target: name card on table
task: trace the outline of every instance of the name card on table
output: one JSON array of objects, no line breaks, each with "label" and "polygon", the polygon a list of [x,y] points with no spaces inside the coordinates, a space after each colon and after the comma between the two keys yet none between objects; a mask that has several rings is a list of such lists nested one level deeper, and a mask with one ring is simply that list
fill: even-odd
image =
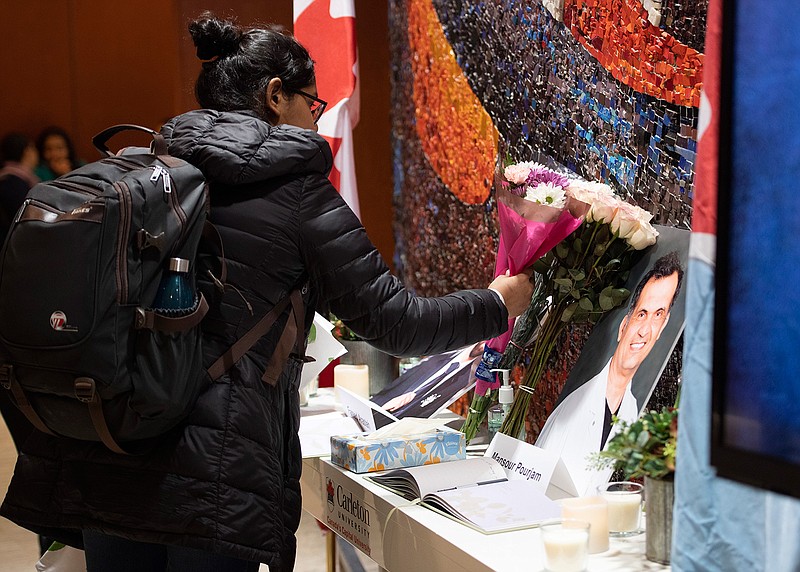
[{"label": "name card on table", "polygon": [[377,429],[398,420],[395,416],[379,407],[374,403],[349,390],[344,387],[335,387],[335,393],[337,402],[341,405],[346,415],[354,418],[364,432],[371,433]]},{"label": "name card on table", "polygon": [[497,433],[487,449],[484,456],[491,457],[501,465],[505,471],[509,480],[525,480],[530,482],[552,499],[578,495],[575,487],[563,462],[559,457],[545,450],[501,433]]}]

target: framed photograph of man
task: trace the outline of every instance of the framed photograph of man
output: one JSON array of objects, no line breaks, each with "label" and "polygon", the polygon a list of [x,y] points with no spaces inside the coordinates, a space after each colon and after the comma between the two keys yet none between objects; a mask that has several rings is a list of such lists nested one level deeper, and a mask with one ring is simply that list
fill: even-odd
[{"label": "framed photograph of man", "polygon": [[603,448],[615,431],[612,421],[615,417],[630,422],[634,421],[644,409],[683,331],[685,318],[685,273],[688,263],[689,231],[657,225],[659,235],[657,243],[648,249],[633,268],[626,285],[631,294],[622,306],[611,311],[594,327],[569,375],[562,391],[535,444],[558,455],[564,460],[580,494],[590,493],[592,486],[599,486],[611,473],[590,471],[587,457]]},{"label": "framed photograph of man", "polygon": [[461,349],[430,356],[414,367],[404,373],[370,400],[399,418],[408,417],[429,418],[446,408],[475,385],[474,373],[483,351],[483,341]]}]

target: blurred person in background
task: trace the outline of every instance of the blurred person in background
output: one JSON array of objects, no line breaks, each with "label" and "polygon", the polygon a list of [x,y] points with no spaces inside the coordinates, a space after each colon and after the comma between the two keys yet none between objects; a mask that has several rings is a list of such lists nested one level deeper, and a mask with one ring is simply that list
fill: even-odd
[{"label": "blurred person in background", "polygon": [[29,189],[40,180],[34,172],[38,162],[38,155],[37,150],[30,138],[20,132],[13,132],[4,136],[0,142],[0,162],[2,166],[0,170],[0,241],[4,241],[14,216],[17,211],[22,204]]},{"label": "blurred person in background", "polygon": [[41,131],[36,140],[36,146],[39,153],[40,162],[35,171],[37,176],[44,181],[52,180],[67,173],[84,164],[84,162],[78,159],[71,139],[67,132],[63,128],[56,126],[50,126]]}]

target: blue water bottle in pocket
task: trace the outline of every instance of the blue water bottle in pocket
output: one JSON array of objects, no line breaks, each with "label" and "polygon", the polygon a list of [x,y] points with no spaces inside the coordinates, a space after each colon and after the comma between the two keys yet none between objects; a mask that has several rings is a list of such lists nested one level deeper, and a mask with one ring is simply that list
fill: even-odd
[{"label": "blue water bottle in pocket", "polygon": [[153,305],[153,309],[171,315],[181,314],[194,308],[195,302],[195,293],[189,273],[189,261],[181,258],[169,258],[168,268],[163,275]]}]

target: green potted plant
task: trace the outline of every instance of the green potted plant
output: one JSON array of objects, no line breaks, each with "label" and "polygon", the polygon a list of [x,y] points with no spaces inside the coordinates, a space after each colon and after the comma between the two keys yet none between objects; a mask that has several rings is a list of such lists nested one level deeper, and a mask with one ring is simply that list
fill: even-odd
[{"label": "green potted plant", "polygon": [[612,467],[623,474],[626,479],[643,478],[645,486],[646,528],[646,556],[651,561],[668,564],[670,559],[672,518],[674,494],[673,490],[676,450],[678,411],[677,407],[665,407],[658,411],[647,411],[634,422],[617,421],[619,430],[609,441],[605,449],[597,454],[596,462],[599,467]]}]

